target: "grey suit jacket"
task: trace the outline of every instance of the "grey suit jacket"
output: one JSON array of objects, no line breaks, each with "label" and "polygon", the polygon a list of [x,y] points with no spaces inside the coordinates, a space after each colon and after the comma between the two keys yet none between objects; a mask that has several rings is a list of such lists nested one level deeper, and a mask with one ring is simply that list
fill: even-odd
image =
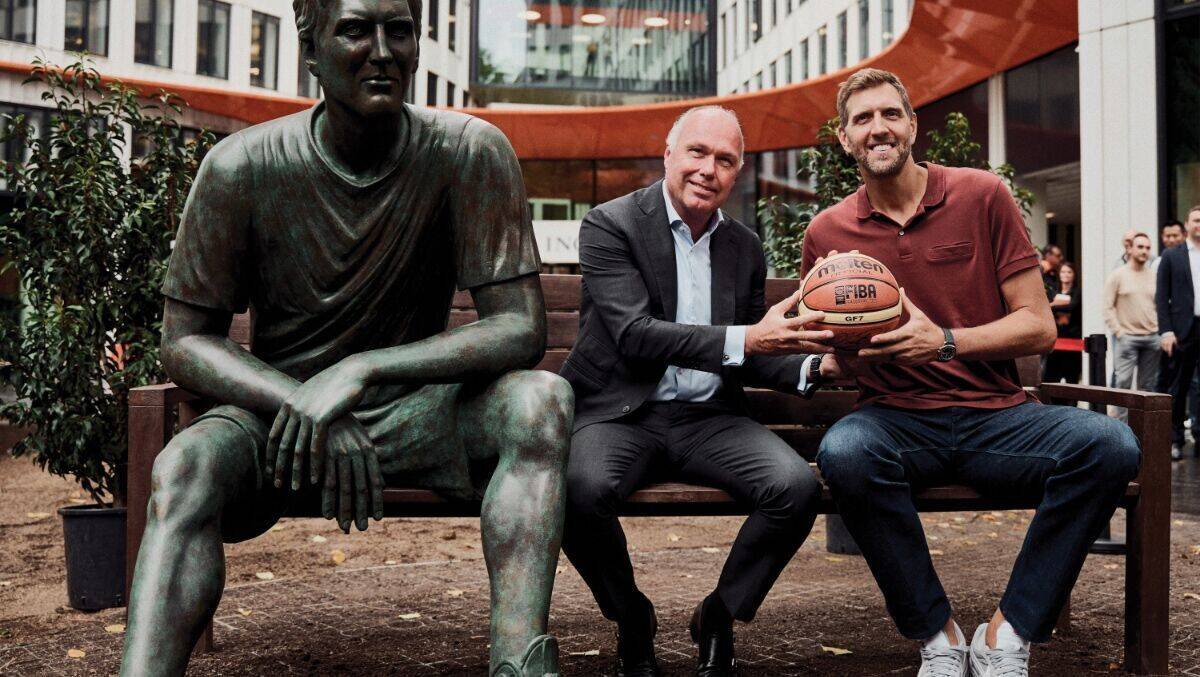
[{"label": "grey suit jacket", "polygon": [[[711,326],[676,324],[677,282],[675,252],[660,182],[591,209],[582,222],[579,245],[582,280],[579,335],[560,373],[575,388],[575,429],[632,413],[645,403],[670,365],[721,374],[723,384],[718,396],[740,407],[744,406],[743,384],[797,394],[804,355],[748,357],[740,367],[722,367],[726,325],[753,325],[765,315],[764,289],[767,265],[760,240],[751,229],[728,217],[710,241],[712,273]],[[812,387],[803,395],[811,396]]]}]

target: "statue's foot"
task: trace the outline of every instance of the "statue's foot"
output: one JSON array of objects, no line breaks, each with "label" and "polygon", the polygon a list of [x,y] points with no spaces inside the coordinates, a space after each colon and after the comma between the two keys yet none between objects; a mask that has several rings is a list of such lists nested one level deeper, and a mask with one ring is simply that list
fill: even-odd
[{"label": "statue's foot", "polygon": [[502,661],[492,673],[492,677],[558,677],[560,673],[559,666],[559,648],[556,638],[551,635],[542,635],[533,639],[521,657],[519,666],[507,661]]}]

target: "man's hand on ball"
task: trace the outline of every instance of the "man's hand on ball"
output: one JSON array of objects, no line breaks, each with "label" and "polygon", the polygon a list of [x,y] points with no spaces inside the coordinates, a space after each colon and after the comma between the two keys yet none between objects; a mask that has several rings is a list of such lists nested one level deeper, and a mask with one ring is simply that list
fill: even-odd
[{"label": "man's hand on ball", "polygon": [[943,330],[929,319],[919,308],[909,300],[905,291],[901,288],[901,299],[903,307],[909,318],[907,322],[894,330],[874,336],[870,341],[872,347],[861,349],[858,353],[858,357],[866,361],[875,363],[888,362],[911,366],[926,364],[936,359],[939,349],[945,344],[945,336]]},{"label": "man's hand on ball", "polygon": [[367,530],[369,516],[379,521],[383,516],[383,499],[384,481],[375,448],[364,426],[350,414],[333,422],[328,428],[328,452],[324,460],[324,479],[322,495],[322,513],[328,520],[337,517],[340,529],[349,534],[352,519],[359,531]]},{"label": "man's hand on ball", "polygon": [[[819,266],[824,260],[828,258],[838,254],[838,250],[831,250],[824,256],[819,256],[814,262],[813,267]],[[861,251],[854,249],[847,252],[851,254],[857,254]]]},{"label": "man's hand on ball", "polygon": [[789,318],[785,316],[788,311],[797,305],[802,294],[802,290],[798,290],[794,294],[771,307],[757,324],[747,327],[745,341],[745,355],[765,354],[770,355],[808,353],[831,353],[833,348],[822,343],[833,338],[833,332],[826,330],[806,330],[806,325],[824,319],[824,313],[819,311],[808,311],[795,317]]}]

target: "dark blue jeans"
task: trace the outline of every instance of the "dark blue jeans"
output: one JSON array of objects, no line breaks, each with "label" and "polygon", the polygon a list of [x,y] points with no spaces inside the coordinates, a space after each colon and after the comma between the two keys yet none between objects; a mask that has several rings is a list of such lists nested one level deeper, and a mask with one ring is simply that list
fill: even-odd
[{"label": "dark blue jeans", "polygon": [[958,408],[918,411],[868,404],[838,421],[823,438],[816,461],[885,598],[889,612],[904,636],[922,641],[941,631],[951,614],[951,607],[933,566],[922,527],[912,500],[912,492],[934,485],[965,484],[985,495],[1027,497],[1039,502],[999,607],[1020,636],[1033,642],[1047,641],[1093,542],[1112,515],[1129,481],[1136,476],[1141,458],[1140,444],[1126,425],[1105,416],[1077,408],[1030,402],[1000,410]]}]

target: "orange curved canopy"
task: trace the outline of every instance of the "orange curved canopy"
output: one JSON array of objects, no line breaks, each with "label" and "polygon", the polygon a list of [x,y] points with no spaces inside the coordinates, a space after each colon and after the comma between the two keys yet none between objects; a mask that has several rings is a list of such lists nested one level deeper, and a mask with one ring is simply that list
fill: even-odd
[{"label": "orange curved canopy", "polygon": [[[716,103],[734,110],[741,120],[749,153],[814,145],[820,124],[834,115],[837,86],[851,71],[868,66],[891,70],[905,82],[916,108],[1078,40],[1077,0],[914,0],[910,25],[903,35],[885,50],[851,67],[795,84],[751,93],[648,105],[542,110],[512,109],[473,109],[468,112],[494,123],[507,135],[521,159],[560,159],[643,158],[660,156],[667,131],[677,116],[691,106]],[[163,88],[182,96],[192,108],[252,123],[262,122],[312,106],[312,99],[123,78],[149,95]],[[0,61],[0,70],[28,74],[29,65]]]}]

